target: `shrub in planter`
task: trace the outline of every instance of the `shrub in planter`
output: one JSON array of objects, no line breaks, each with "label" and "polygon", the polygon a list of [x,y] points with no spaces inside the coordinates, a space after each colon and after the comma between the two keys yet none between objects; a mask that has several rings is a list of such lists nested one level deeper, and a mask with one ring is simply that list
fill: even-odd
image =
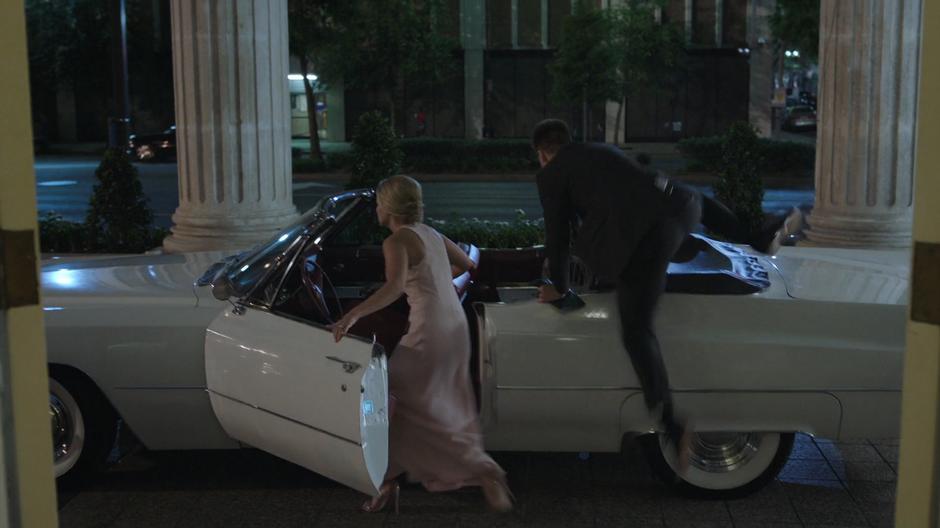
[{"label": "shrub in planter", "polygon": [[[815,167],[815,146],[808,144],[789,141],[780,141],[761,137],[758,141],[762,159],[759,169],[761,174],[795,173],[803,175],[811,176]],[[721,147],[724,136],[712,136],[683,139],[677,145],[678,150],[690,160],[686,168],[690,171],[716,171],[721,159]]]},{"label": "shrub in planter", "polygon": [[442,172],[505,172],[538,169],[537,160],[527,140],[516,139],[484,140],[463,140],[436,138],[415,138],[400,141],[405,156],[403,165],[408,172],[423,172],[427,173]]},{"label": "shrub in planter", "polygon": [[131,163],[127,155],[120,149],[108,149],[95,173],[98,183],[94,187],[85,224],[89,232],[89,250],[101,252],[134,253],[146,251],[156,243],[151,225],[153,215],[143,191],[137,170]]},{"label": "shrub in planter", "polygon": [[487,220],[459,218],[455,216],[447,220],[427,219],[427,223],[452,240],[473,244],[478,247],[492,249],[521,248],[544,244],[544,223],[542,219],[530,221],[520,209],[514,221],[493,221]]},{"label": "shrub in planter", "polygon": [[385,116],[377,110],[363,114],[359,119],[353,139],[352,162],[352,176],[348,188],[374,187],[381,180],[400,172],[403,155],[394,132]]},{"label": "shrub in planter", "polygon": [[40,244],[40,251],[44,253],[80,253],[87,252],[90,240],[90,233],[85,224],[67,221],[54,212],[48,212],[39,217],[38,221]]},{"label": "shrub in planter", "polygon": [[721,156],[717,166],[718,181],[714,187],[716,198],[728,206],[738,217],[743,222],[753,230],[760,229],[764,219],[762,210],[763,186],[760,176],[760,167],[763,160],[761,146],[755,129],[748,122],[737,122],[732,125],[722,139],[720,150]]}]

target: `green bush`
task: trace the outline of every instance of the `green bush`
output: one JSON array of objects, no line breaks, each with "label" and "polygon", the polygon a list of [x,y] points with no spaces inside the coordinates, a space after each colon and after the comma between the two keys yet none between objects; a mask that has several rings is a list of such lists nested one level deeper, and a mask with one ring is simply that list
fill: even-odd
[{"label": "green bush", "polygon": [[403,155],[394,132],[387,119],[383,114],[377,111],[373,111],[363,114],[359,119],[353,139],[352,164],[352,176],[349,184],[349,188],[373,187],[383,179],[399,173],[401,169],[401,163]]},{"label": "green bush", "polygon": [[725,204],[753,231],[759,230],[763,222],[762,202],[763,198],[763,186],[760,175],[763,152],[755,129],[748,122],[738,122],[733,124],[722,138],[719,151],[721,156],[717,163],[718,181],[714,187],[716,198]]},{"label": "green bush", "polygon": [[[795,173],[801,175],[812,176],[815,166],[815,147],[809,144],[760,138],[758,142],[762,160],[759,167],[759,173],[766,174]],[[690,160],[686,170],[695,171],[716,171],[721,159],[721,148],[722,136],[690,138],[679,141],[677,147],[680,152]]]},{"label": "green bush", "polygon": [[494,173],[534,170],[538,168],[537,159],[528,141],[523,139],[477,140],[462,140],[435,138],[414,138],[402,140],[400,144],[405,156],[403,166],[406,172],[419,173],[437,173],[442,172],[463,173],[496,172]]},{"label": "green bush", "polygon": [[496,221],[460,218],[455,215],[447,220],[427,219],[427,223],[452,240],[472,244],[478,247],[493,249],[518,248],[544,244],[544,223],[542,219],[534,220],[529,220],[520,209],[515,219],[511,221]]},{"label": "green bush", "polygon": [[[93,245],[96,238],[93,231],[84,223],[67,221],[60,215],[54,212],[47,212],[38,219],[40,242],[40,252],[45,253],[85,253],[107,251]],[[154,228],[149,231],[149,241],[147,249],[159,246],[165,237],[169,235],[170,231],[164,228]]]},{"label": "green bush", "polygon": [[48,212],[40,216],[38,223],[40,240],[40,251],[44,253],[83,253],[88,251],[91,237],[89,231],[84,224],[64,220],[61,216],[53,212]]},{"label": "green bush", "polygon": [[137,171],[124,151],[120,149],[108,149],[95,173],[98,183],[94,187],[85,223],[89,233],[89,250],[99,252],[134,253],[146,251],[155,245],[154,232],[151,226],[153,215],[148,205]]}]

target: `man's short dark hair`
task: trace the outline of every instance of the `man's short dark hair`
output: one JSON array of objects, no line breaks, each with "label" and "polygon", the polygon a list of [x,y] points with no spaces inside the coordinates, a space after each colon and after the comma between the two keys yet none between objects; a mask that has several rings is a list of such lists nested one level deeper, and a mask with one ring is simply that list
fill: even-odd
[{"label": "man's short dark hair", "polygon": [[534,128],[532,136],[532,145],[535,150],[541,150],[554,155],[563,146],[571,143],[571,136],[568,126],[563,120],[557,119],[545,119],[537,124]]}]

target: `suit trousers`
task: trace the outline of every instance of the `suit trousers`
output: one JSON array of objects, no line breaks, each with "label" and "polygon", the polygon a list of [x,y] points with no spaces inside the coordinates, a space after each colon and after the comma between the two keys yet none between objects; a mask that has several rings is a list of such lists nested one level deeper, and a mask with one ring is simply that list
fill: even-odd
[{"label": "suit trousers", "polygon": [[661,406],[661,421],[666,433],[676,441],[680,430],[675,420],[668,377],[654,328],[655,312],[660,298],[664,292],[669,262],[691,231],[696,227],[702,216],[702,194],[678,185],[669,196],[669,215],[646,234],[637,247],[628,263],[618,278],[616,290],[618,301],[623,343],[642,386],[646,405],[652,411]]}]

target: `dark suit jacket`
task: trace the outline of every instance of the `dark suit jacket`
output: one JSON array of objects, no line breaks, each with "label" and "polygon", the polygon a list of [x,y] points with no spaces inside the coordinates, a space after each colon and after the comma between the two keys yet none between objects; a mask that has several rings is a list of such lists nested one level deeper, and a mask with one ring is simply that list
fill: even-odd
[{"label": "dark suit jacket", "polygon": [[625,268],[639,242],[650,229],[668,215],[665,194],[654,184],[655,174],[636,165],[617,147],[599,143],[567,144],[536,176],[545,221],[546,245],[551,280],[559,291],[564,292],[568,287],[568,270],[570,235],[575,229],[574,253],[581,258],[592,272],[607,279],[616,279]]}]

